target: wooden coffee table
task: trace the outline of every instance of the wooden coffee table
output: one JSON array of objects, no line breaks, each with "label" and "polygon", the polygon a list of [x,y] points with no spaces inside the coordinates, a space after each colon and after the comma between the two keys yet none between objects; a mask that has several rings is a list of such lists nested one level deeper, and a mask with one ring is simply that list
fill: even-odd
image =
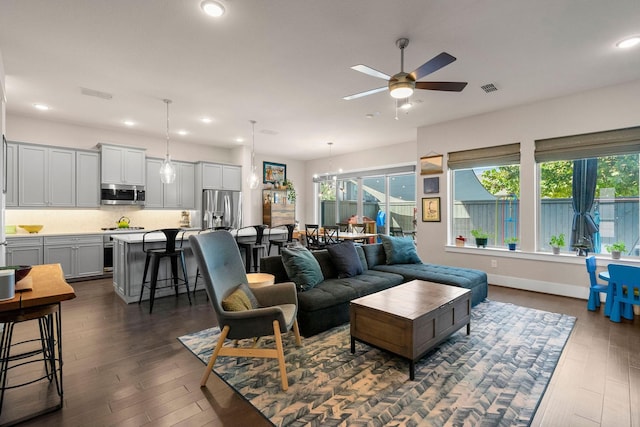
[{"label": "wooden coffee table", "polygon": [[363,297],[350,301],[351,352],[355,353],[355,340],[392,352],[410,361],[410,380],[415,379],[415,362],[432,349],[462,327],[467,325],[467,336],[470,332],[471,291],[467,289],[418,280],[413,281]]}]

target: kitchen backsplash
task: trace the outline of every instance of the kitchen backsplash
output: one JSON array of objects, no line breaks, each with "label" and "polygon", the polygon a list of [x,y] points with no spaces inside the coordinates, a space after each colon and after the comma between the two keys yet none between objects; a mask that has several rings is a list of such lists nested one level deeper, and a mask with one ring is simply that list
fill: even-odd
[{"label": "kitchen backsplash", "polygon": [[[85,210],[73,209],[66,210],[58,209],[25,210],[13,209],[5,211],[5,225],[34,224],[44,224],[41,234],[55,233],[92,232],[100,232],[103,227],[116,227],[119,218],[125,216],[129,218],[131,226],[143,227],[148,230],[164,228],[180,228],[181,210],[148,210],[125,206],[106,206],[99,209],[89,209]],[[195,210],[191,210],[192,226],[198,226],[193,224],[198,215]],[[22,229],[17,228],[17,234],[29,234]]]}]

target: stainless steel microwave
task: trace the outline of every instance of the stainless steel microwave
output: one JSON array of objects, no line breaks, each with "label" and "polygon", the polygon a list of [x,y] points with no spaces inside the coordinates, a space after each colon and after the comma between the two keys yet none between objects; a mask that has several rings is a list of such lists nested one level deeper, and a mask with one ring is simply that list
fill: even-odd
[{"label": "stainless steel microwave", "polygon": [[138,186],[115,184],[101,184],[101,204],[106,205],[139,205],[144,206],[145,202],[145,191],[144,186]]}]

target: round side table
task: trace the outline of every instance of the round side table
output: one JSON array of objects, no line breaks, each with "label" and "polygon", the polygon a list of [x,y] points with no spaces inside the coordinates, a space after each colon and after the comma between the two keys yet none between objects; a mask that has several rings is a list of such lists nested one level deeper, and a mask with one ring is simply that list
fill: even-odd
[{"label": "round side table", "polygon": [[249,273],[245,275],[247,276],[248,284],[250,288],[258,288],[266,286],[273,285],[275,281],[275,276],[271,274],[265,273]]}]

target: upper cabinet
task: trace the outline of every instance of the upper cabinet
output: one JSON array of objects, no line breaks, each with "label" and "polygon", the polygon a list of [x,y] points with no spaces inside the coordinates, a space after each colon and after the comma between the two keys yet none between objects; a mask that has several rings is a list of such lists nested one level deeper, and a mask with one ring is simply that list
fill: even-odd
[{"label": "upper cabinet", "polygon": [[241,170],[240,166],[206,163],[201,162],[196,165],[196,173],[202,184],[202,189],[219,189],[241,191],[242,187]]},{"label": "upper cabinet", "polygon": [[18,146],[14,143],[9,143],[5,141],[4,150],[5,167],[4,168],[5,176],[4,180],[5,202],[6,207],[18,207]]},{"label": "upper cabinet", "polygon": [[18,162],[18,194],[19,207],[72,207],[76,205],[75,193],[76,174],[75,151],[53,147],[25,145],[19,145]]},{"label": "upper cabinet", "polygon": [[99,153],[86,151],[76,151],[76,207],[95,208],[100,207],[100,158]]},{"label": "upper cabinet", "polygon": [[195,166],[193,163],[181,162],[176,161],[172,162],[176,168],[176,179],[174,183],[170,184],[163,184],[160,179],[159,172],[162,162],[160,159],[147,159],[146,187],[145,188],[146,195],[145,208],[162,208],[193,209],[195,205]]},{"label": "upper cabinet", "polygon": [[102,177],[101,184],[118,184],[137,185],[144,186],[146,174],[145,171],[145,151],[142,149],[120,146],[116,146],[100,144],[101,152]]}]

